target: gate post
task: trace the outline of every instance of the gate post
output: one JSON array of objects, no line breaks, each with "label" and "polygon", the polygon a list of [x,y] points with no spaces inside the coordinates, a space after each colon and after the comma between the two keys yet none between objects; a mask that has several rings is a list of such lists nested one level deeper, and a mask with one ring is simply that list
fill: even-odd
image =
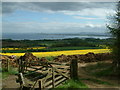
[{"label": "gate post", "polygon": [[20,90],[22,90],[24,85],[25,85],[24,78],[23,79],[23,75],[24,74],[20,73],[19,72],[18,79],[20,83]]},{"label": "gate post", "polygon": [[38,81],[39,87],[39,89],[37,90],[43,90],[42,79]]},{"label": "gate post", "polygon": [[7,72],[9,72],[9,59],[7,59]]},{"label": "gate post", "polygon": [[71,79],[78,79],[78,60],[74,59],[71,61],[70,68],[70,75]]},{"label": "gate post", "polygon": [[52,69],[52,82],[53,86],[52,84],[53,88],[55,88],[55,77],[54,73],[55,73],[53,66]]},{"label": "gate post", "polygon": [[21,72],[21,65],[22,67],[21,59],[18,59],[18,65],[19,63],[18,70],[20,74]]}]

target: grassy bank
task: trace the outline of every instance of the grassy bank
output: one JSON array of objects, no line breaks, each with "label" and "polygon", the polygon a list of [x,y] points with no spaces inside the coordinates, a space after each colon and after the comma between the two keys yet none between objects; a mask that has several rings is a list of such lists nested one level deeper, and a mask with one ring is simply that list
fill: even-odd
[{"label": "grassy bank", "polygon": [[10,67],[8,73],[5,68],[1,68],[3,69],[1,70],[0,71],[2,71],[2,79],[4,79],[8,77],[10,75],[14,75],[18,73],[17,68]]}]

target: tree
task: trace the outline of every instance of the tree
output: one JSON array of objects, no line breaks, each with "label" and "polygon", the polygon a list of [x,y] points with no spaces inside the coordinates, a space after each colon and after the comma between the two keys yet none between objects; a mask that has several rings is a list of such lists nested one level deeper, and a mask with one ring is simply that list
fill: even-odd
[{"label": "tree", "polygon": [[115,70],[120,70],[120,0],[117,4],[116,13],[113,17],[112,15],[112,20],[111,18],[112,22],[111,24],[107,25],[107,27],[112,35],[113,35],[113,37],[115,40],[114,44],[112,48],[113,55],[114,57],[113,56],[114,60],[113,62],[115,63],[113,63],[115,68],[117,69]]}]

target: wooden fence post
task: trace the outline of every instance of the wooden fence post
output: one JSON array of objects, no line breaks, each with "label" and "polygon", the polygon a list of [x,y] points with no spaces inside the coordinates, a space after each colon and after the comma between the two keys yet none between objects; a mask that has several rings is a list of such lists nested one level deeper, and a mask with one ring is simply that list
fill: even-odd
[{"label": "wooden fence post", "polygon": [[20,71],[18,72],[24,73],[25,69],[25,61],[21,60],[20,61],[20,69],[19,67]]},{"label": "wooden fence post", "polygon": [[39,90],[42,90],[42,81],[40,81],[42,80],[38,81],[39,85]]},{"label": "wooden fence post", "polygon": [[27,66],[28,62],[25,62],[25,71],[27,71]]},{"label": "wooden fence post", "polygon": [[9,60],[7,58],[7,73],[9,70]]},{"label": "wooden fence post", "polygon": [[19,73],[23,72],[22,71],[22,61],[23,60],[19,59]]},{"label": "wooden fence post", "polygon": [[20,74],[20,72],[21,65],[20,58],[18,62],[19,65],[18,70]]},{"label": "wooden fence post", "polygon": [[78,61],[75,59],[74,58],[71,62],[70,67],[70,75],[71,79],[78,79]]},{"label": "wooden fence post", "polygon": [[54,72],[54,68],[52,66],[52,79],[53,89],[55,86],[55,77]]},{"label": "wooden fence post", "polygon": [[22,73],[24,73],[25,69],[25,63],[27,62],[23,61],[22,62]]},{"label": "wooden fence post", "polygon": [[25,84],[23,76],[22,72],[21,74],[20,72],[18,76],[20,83],[20,90],[22,90],[22,89]]}]

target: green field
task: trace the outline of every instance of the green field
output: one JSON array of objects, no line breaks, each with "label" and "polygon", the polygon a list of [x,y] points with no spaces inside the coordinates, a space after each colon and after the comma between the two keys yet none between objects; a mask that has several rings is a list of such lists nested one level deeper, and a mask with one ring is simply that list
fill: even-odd
[{"label": "green field", "polygon": [[19,53],[32,52],[43,52],[56,51],[61,51],[74,50],[79,50],[92,49],[104,49],[101,47],[54,47],[56,48],[51,48],[41,49],[37,49],[23,50],[2,50],[3,53]]},{"label": "green field", "polygon": [[[74,39],[70,39],[54,40],[19,40],[3,39],[2,42],[2,48],[23,48],[23,50],[22,49],[20,50],[2,50],[3,53],[18,53],[33,52],[43,52],[58,51],[74,50],[92,49],[101,49],[106,48],[101,46],[110,46],[112,45],[113,39],[98,39],[88,38],[84,39],[72,38]],[[34,48],[37,47],[47,47],[43,49],[31,49],[27,50],[27,49],[25,50],[24,48]]]}]

